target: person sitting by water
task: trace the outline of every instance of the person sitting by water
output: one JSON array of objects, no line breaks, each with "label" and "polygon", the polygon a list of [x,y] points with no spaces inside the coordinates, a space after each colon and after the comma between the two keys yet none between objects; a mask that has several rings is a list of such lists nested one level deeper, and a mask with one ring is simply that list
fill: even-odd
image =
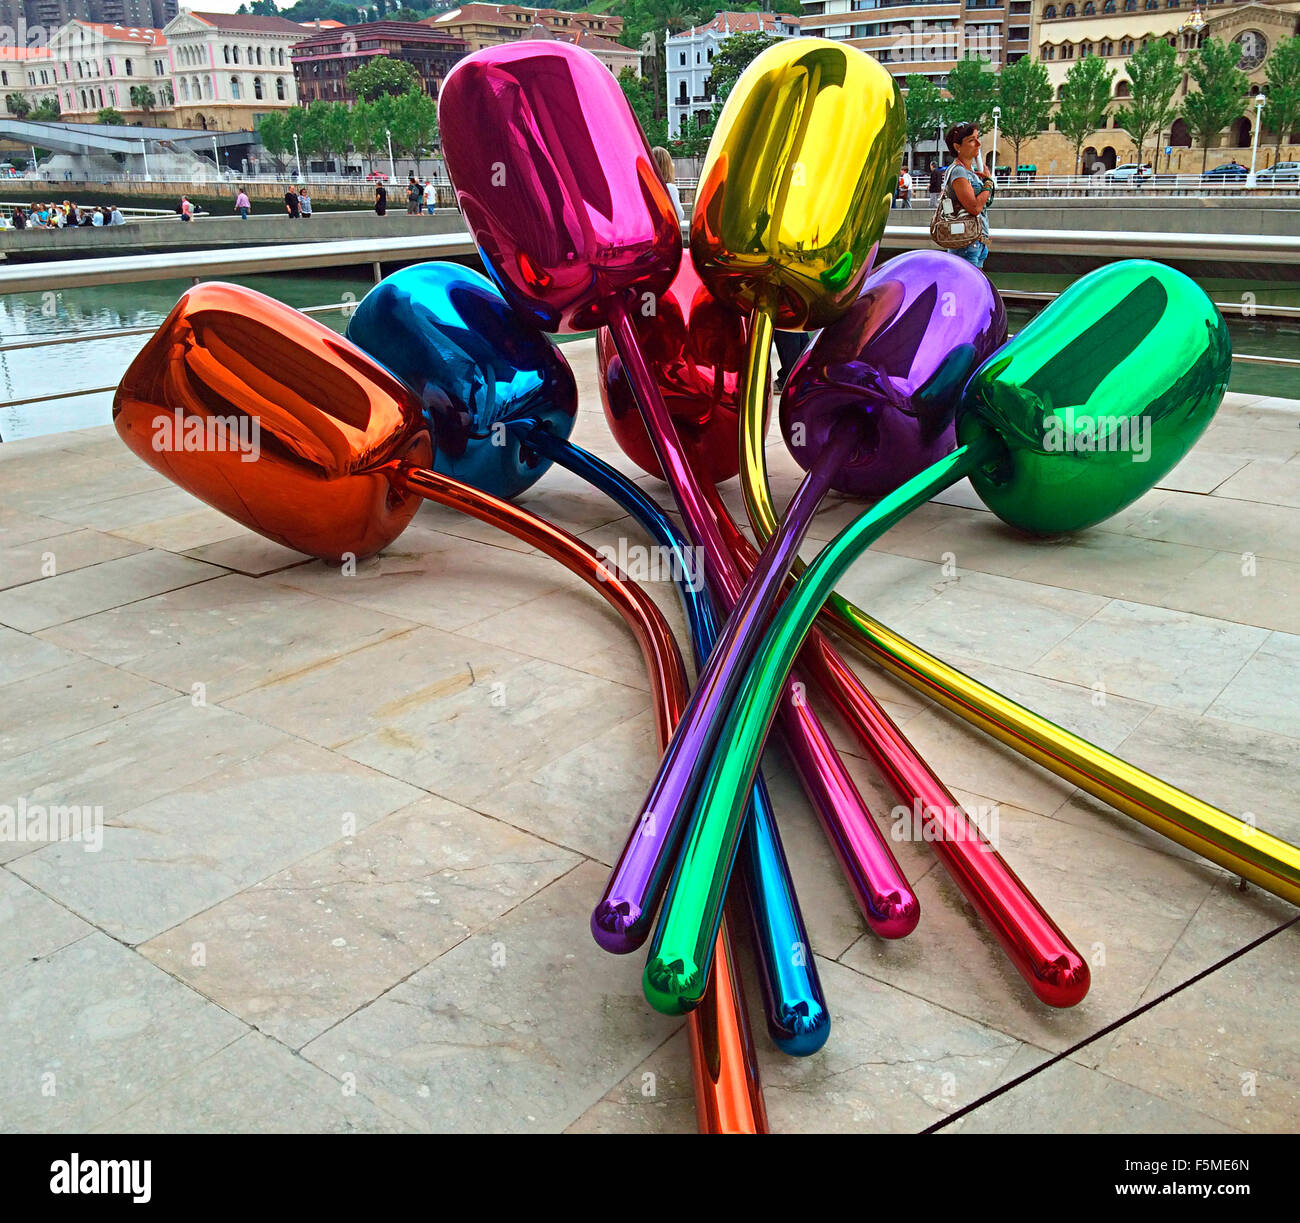
[{"label": "person sitting by water", "polygon": [[118,206],[115,204],[111,206],[110,215],[112,225],[117,226],[126,224],[125,217]]}]

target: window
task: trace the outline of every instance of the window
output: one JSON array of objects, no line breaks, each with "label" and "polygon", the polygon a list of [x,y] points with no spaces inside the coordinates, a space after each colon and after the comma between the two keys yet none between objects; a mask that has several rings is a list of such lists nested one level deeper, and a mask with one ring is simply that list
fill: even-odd
[{"label": "window", "polygon": [[1046,60],[1055,60],[1055,46],[1049,45],[1044,45],[1042,53],[1042,58]]},{"label": "window", "polygon": [[133,61],[128,58],[125,62],[125,76],[133,76]]},{"label": "window", "polygon": [[189,84],[187,79],[183,77],[180,79],[181,101],[189,101]]},{"label": "window", "polygon": [[263,64],[263,51],[261,47],[256,47],[256,61],[259,66]]},{"label": "window", "polygon": [[237,65],[240,62],[238,45],[232,48],[232,62]]},{"label": "window", "polygon": [[686,66],[686,53],[681,51],[679,58],[680,62],[680,66]]},{"label": "window", "polygon": [[1074,45],[1067,43],[1062,46],[1062,58],[1067,59],[1074,59]]},{"label": "window", "polygon": [[1103,7],[1103,14],[1111,14],[1116,12],[1116,5],[1115,0],[1105,0]]},{"label": "window", "polygon": [[284,79],[281,77],[277,77],[276,82],[276,91],[277,99],[283,101],[286,96]]},{"label": "window", "polygon": [[231,62],[229,45],[223,45],[223,61],[228,64]]},{"label": "window", "polygon": [[1152,11],[1158,9],[1158,0],[1145,0],[1144,5],[1144,11]]},{"label": "window", "polygon": [[254,78],[253,84],[254,96],[255,100],[262,100],[264,95],[262,78],[259,76]]},{"label": "window", "polygon": [[1094,46],[1091,42],[1085,42],[1080,45],[1080,58],[1093,54]]},{"label": "window", "polygon": [[1086,16],[1095,14],[1095,5],[1092,0],[1087,0],[1083,7],[1082,13]]},{"label": "window", "polygon": [[1064,7],[1062,15],[1067,18],[1075,17],[1076,13],[1075,5],[1072,3],[1067,3]]}]

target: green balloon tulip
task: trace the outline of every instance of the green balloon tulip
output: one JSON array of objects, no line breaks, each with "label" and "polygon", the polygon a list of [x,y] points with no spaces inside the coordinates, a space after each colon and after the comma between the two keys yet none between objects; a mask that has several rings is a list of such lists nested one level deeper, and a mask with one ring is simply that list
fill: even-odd
[{"label": "green balloon tulip", "polygon": [[967,386],[958,425],[958,441],[965,444],[992,430],[1006,445],[1005,458],[972,473],[972,483],[989,508],[1007,522],[1035,535],[1074,531],[1102,521],[1140,497],[1183,458],[1211,421],[1226,388],[1232,358],[1226,323],[1204,291],[1182,272],[1147,260],[1125,260],[1094,271],[1073,284],[977,370]]}]

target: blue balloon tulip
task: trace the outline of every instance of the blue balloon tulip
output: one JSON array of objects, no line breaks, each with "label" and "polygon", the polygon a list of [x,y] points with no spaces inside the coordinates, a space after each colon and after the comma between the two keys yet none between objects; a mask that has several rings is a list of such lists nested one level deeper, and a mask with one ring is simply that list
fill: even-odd
[{"label": "blue balloon tulip", "polygon": [[405,268],[385,278],[360,302],[348,324],[347,337],[408,385],[422,402],[434,441],[434,470],[506,500],[529,488],[551,466],[527,446],[517,422],[533,420],[567,439],[576,420],[577,394],[573,373],[552,340],[513,313],[495,285],[480,273],[453,263],[431,262]]}]

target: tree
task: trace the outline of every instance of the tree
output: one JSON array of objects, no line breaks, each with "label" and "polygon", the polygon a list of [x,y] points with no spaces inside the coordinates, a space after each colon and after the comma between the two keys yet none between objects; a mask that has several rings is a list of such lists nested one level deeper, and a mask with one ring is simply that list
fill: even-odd
[{"label": "tree", "polygon": [[917,74],[910,74],[904,79],[905,100],[906,138],[914,157],[917,143],[933,136],[943,127],[945,115],[945,104],[941,91],[931,78]]},{"label": "tree", "polygon": [[124,125],[125,122],[124,117],[120,111],[114,107],[107,106],[98,110],[96,120],[99,124],[110,125]]},{"label": "tree", "polygon": [[251,0],[251,3],[248,7],[248,11],[251,15],[262,16],[279,16],[279,11],[274,0]]},{"label": "tree", "polygon": [[293,146],[286,113],[281,111],[273,111],[262,116],[257,127],[257,134],[262,146],[275,163],[277,172],[283,172],[285,165],[285,158]]},{"label": "tree", "polygon": [[1134,139],[1137,148],[1136,159],[1140,165],[1143,161],[1142,155],[1147,135],[1154,133],[1158,149],[1160,135],[1175,117],[1176,109],[1173,99],[1183,74],[1176,49],[1163,39],[1156,39],[1142,47],[1127,61],[1125,67],[1130,80],[1131,102],[1117,111],[1124,127]]},{"label": "tree", "polygon": [[714,106],[716,115],[728,97],[736,81],[753,60],[767,48],[780,40],[762,31],[753,31],[734,34],[722,41],[715,52],[710,75],[715,99]]},{"label": "tree", "polygon": [[47,122],[52,122],[60,119],[62,114],[56,97],[48,97],[39,101],[28,116],[32,121]]},{"label": "tree", "polygon": [[1013,147],[1013,166],[1019,166],[1021,145],[1047,128],[1053,97],[1053,89],[1045,66],[1040,62],[1025,56],[1003,69],[999,79],[997,103],[1001,107],[1000,132]]},{"label": "tree", "polygon": [[1281,145],[1300,121],[1300,37],[1293,37],[1276,43],[1265,65],[1266,77],[1265,93],[1267,98],[1265,114],[1276,135],[1274,163],[1280,158]]},{"label": "tree", "polygon": [[1082,145],[1087,136],[1102,127],[1105,121],[1115,70],[1108,68],[1103,57],[1088,55],[1072,64],[1065,78],[1060,106],[1056,118],[1058,130],[1072,142],[1074,153],[1074,164],[1078,167]]},{"label": "tree", "polygon": [[649,144],[667,146],[667,123],[652,81],[645,77],[638,77],[633,69],[627,67],[620,72],[618,80],[630,107],[637,118]]},{"label": "tree", "polygon": [[157,106],[157,98],[152,88],[147,84],[137,84],[130,88],[129,94],[132,107],[143,112],[146,116]]},{"label": "tree", "polygon": [[421,89],[413,89],[391,100],[391,128],[395,144],[415,159],[417,177],[421,174],[421,152],[431,151],[438,139],[437,103]]},{"label": "tree", "polygon": [[393,59],[386,55],[378,55],[362,67],[351,71],[347,77],[347,88],[358,99],[372,101],[383,95],[400,95],[413,88],[423,90],[423,85],[414,67],[406,61]]},{"label": "tree", "polygon": [[386,96],[378,102],[359,101],[354,104],[349,115],[351,144],[367,163],[367,173],[373,172],[375,158],[378,151],[386,146],[386,129],[388,125],[386,112],[388,100]]},{"label": "tree", "polygon": [[951,123],[972,122],[982,129],[990,127],[991,113],[997,97],[997,76],[986,59],[966,56],[950,71],[947,87],[950,97],[946,110],[946,121]]},{"label": "tree", "polygon": [[5,105],[8,113],[20,119],[28,117],[32,108],[27,99],[21,93],[10,93],[5,98]]},{"label": "tree", "polygon": [[1182,115],[1190,131],[1203,145],[1202,174],[1206,169],[1210,141],[1217,138],[1225,126],[1243,114],[1249,87],[1248,77],[1237,67],[1241,53],[1240,45],[1211,37],[1203,42],[1188,62],[1188,70],[1199,89],[1188,94],[1182,105]]}]

